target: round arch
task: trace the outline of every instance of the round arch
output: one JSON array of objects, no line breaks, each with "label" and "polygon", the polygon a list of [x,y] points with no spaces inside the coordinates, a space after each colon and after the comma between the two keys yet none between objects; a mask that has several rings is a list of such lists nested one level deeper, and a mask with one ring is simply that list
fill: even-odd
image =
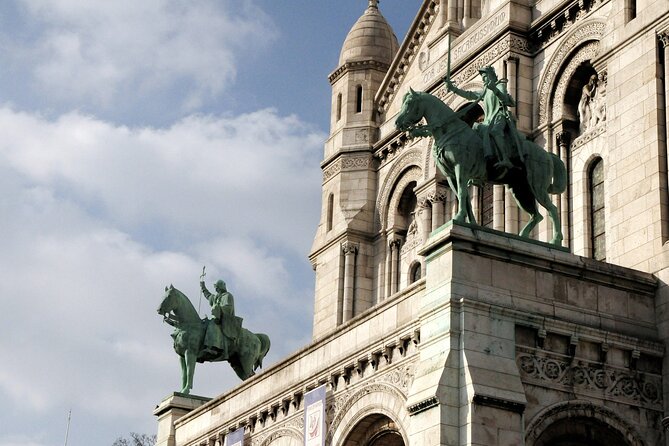
[{"label": "round arch", "polygon": [[[409,414],[406,408],[406,398],[398,389],[389,385],[377,383],[366,386],[355,393],[344,403],[334,417],[327,435],[326,444],[339,445],[352,434],[359,423],[371,416],[375,420],[383,416],[392,422],[396,431],[402,438],[404,445],[408,444],[407,427],[409,423]],[[376,434],[384,433],[381,431]]]},{"label": "round arch", "polygon": [[288,428],[284,428],[276,431],[271,434],[260,443],[260,446],[302,446],[304,442],[303,434],[294,429]]},{"label": "round arch", "polygon": [[397,189],[396,185],[400,179],[408,170],[416,168],[422,173],[420,165],[423,158],[422,150],[415,148],[402,155],[393,165],[383,181],[376,203],[376,218],[379,219],[377,227],[382,230],[385,229],[388,217],[388,210],[389,198],[393,192]]},{"label": "round arch", "polygon": [[386,217],[384,220],[384,228],[391,228],[394,226],[397,212],[395,211],[398,207],[407,187],[412,183],[418,184],[418,183],[422,177],[422,171],[418,166],[413,166],[403,172],[397,183],[393,187],[393,191],[388,202],[381,205],[385,207],[383,211]]},{"label": "round arch", "polygon": [[569,82],[562,74],[563,69],[566,65],[568,60],[573,57],[575,52],[586,43],[593,41],[597,41],[597,46],[603,35],[606,25],[606,21],[599,19],[593,19],[582,23],[573,27],[565,36],[557,51],[551,57],[547,65],[547,68],[539,83],[538,90],[538,108],[537,113],[539,126],[552,122],[553,118],[553,112],[556,95],[550,93],[561,88],[559,84]]},{"label": "round arch", "polygon": [[343,441],[341,446],[404,446],[407,444],[405,439],[396,424],[392,419],[385,415],[373,413],[360,420],[351,430]]},{"label": "round arch", "polygon": [[613,438],[619,438],[624,440],[628,446],[646,446],[640,438],[634,427],[610,409],[584,400],[573,400],[552,405],[537,414],[527,427],[525,439],[527,446],[550,446],[554,439],[551,435],[558,435],[555,428],[560,428],[560,434],[568,434],[579,435],[579,423],[572,422],[575,420],[591,421],[594,429],[610,429],[609,436]]}]

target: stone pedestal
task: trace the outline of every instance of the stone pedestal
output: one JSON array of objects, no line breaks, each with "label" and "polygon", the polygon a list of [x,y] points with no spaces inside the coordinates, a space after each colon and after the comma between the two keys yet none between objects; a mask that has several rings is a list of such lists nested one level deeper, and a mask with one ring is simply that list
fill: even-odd
[{"label": "stone pedestal", "polygon": [[154,411],[154,415],[158,418],[158,428],[156,446],[176,446],[174,423],[184,415],[208,402],[210,398],[174,392],[170,395],[161,401]]},{"label": "stone pedestal", "polygon": [[[643,340],[656,338],[653,303],[656,279],[647,274],[573,255],[562,248],[478,227],[449,223],[431,234],[421,251],[426,263],[426,288],[420,304],[420,358],[408,397],[407,406],[411,419],[409,436],[411,445],[432,446],[508,446],[525,444],[528,421],[540,419],[536,415],[575,395],[586,400],[596,395],[585,385],[555,381],[533,374],[528,359],[560,358],[567,373],[617,366],[611,356],[607,361],[604,352],[615,337],[619,355],[632,358],[641,354],[626,345],[643,345]],[[615,393],[596,388],[598,400],[592,406],[605,408],[607,404],[620,404],[627,409],[636,396],[621,398]],[[632,380],[637,372],[634,365],[626,363],[610,375]],[[659,414],[660,404],[651,398],[643,406],[647,417],[652,420]],[[654,442],[659,430],[649,422],[636,433]],[[644,353],[648,361],[656,361],[661,352],[656,344],[648,344]],[[659,377],[651,372],[638,381],[656,388]],[[545,389],[550,386],[565,387],[555,391]],[[542,345],[547,331],[550,341]],[[631,418],[636,408],[629,408]],[[536,333],[533,338],[525,333]]]}]

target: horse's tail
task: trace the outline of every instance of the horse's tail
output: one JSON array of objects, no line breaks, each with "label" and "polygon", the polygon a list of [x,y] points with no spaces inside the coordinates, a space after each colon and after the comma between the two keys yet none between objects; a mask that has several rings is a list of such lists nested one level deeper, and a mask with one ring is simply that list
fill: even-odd
[{"label": "horse's tail", "polygon": [[562,161],[557,155],[552,153],[547,153],[551,157],[552,165],[552,182],[548,188],[548,193],[553,194],[559,194],[565,191],[567,186],[567,174],[566,167]]},{"label": "horse's tail", "polygon": [[253,370],[255,370],[262,367],[262,361],[266,355],[269,350],[271,345],[269,337],[266,334],[258,333],[256,335],[259,340],[261,344],[261,348],[254,366]]}]

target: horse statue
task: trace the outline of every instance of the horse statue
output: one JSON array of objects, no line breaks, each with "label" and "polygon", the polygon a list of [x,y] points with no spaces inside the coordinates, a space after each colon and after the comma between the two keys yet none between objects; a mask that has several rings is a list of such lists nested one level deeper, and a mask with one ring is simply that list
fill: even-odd
[{"label": "horse statue", "polygon": [[[463,121],[458,114],[440,99],[432,94],[411,90],[404,95],[401,109],[395,123],[397,130],[408,131],[412,137],[432,136],[434,140],[432,150],[437,166],[445,176],[458,201],[458,210],[453,221],[476,223],[470,200],[468,188],[469,184],[481,184],[485,182],[508,185],[518,205],[530,215],[530,219],[520,232],[519,236],[528,237],[532,230],[543,218],[538,209],[537,202],[546,209],[553,224],[552,244],[561,245],[563,238],[558,210],[551,200],[548,194],[560,194],[566,190],[567,182],[567,172],[564,164],[557,155],[549,153],[533,142],[523,138],[519,141],[523,145],[521,153],[527,154],[524,160],[518,158],[512,159],[514,167],[510,169],[499,170],[487,163],[484,156],[483,141],[480,135]],[[417,124],[425,117],[426,125]]]},{"label": "horse statue", "polygon": [[165,295],[157,311],[164,316],[164,321],[175,327],[172,336],[174,340],[174,349],[179,356],[182,373],[182,386],[181,393],[188,394],[193,386],[193,379],[196,362],[209,362],[228,361],[240,379],[244,380],[254,375],[257,368],[262,367],[262,361],[270,347],[270,341],[268,336],[264,334],[255,334],[242,327],[236,340],[226,339],[228,343],[227,354],[213,355],[204,348],[204,340],[207,326],[215,322],[207,317],[201,319],[191,302],[182,292],[171,285],[165,288]]}]

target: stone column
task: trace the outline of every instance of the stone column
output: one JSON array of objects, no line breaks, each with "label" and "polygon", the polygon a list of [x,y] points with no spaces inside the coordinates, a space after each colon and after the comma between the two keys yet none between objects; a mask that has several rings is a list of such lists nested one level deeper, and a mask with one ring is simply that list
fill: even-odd
[{"label": "stone column", "polygon": [[[660,42],[663,49],[664,55],[664,91],[665,109],[666,111],[669,104],[669,32],[665,32],[659,35]],[[665,118],[667,127],[665,131],[669,134],[669,113],[665,113]]]},{"label": "stone column", "polygon": [[511,192],[510,189],[506,188],[505,195],[505,200],[504,221],[505,231],[509,233],[518,234],[520,230],[519,225],[519,209]]},{"label": "stone column", "polygon": [[429,198],[432,204],[432,231],[433,231],[444,224],[444,209],[445,193],[436,192],[431,194]]},{"label": "stone column", "polygon": [[[505,76],[508,80],[507,89],[508,93],[512,96],[516,103],[518,102],[518,83],[517,74],[518,70],[519,58],[514,55],[510,55],[505,59],[504,64],[505,72]],[[517,109],[514,115],[518,116]]]},{"label": "stone column", "polygon": [[417,208],[417,215],[423,238],[424,242],[428,238],[430,233],[432,230],[432,211],[430,207],[429,200],[424,197],[418,199]]},{"label": "stone column", "polygon": [[191,411],[211,400],[209,398],[192,395],[188,395],[175,392],[164,399],[156,408],[153,413],[158,419],[158,429],[155,446],[176,446],[174,425],[177,420]]},{"label": "stone column", "polygon": [[493,185],[493,229],[501,231],[505,231],[505,186],[501,185]]},{"label": "stone column", "polygon": [[473,20],[471,10],[472,9],[471,0],[464,0],[463,20],[463,24],[464,28],[466,28],[470,26],[473,22]]},{"label": "stone column", "polygon": [[394,238],[390,241],[391,257],[391,276],[390,295],[394,294],[398,291],[399,285],[399,253],[401,245],[401,240],[398,238]]},{"label": "stone column", "polygon": [[347,241],[342,244],[342,249],[345,258],[344,263],[344,274],[343,317],[343,323],[353,318],[353,309],[355,289],[355,262],[359,244]]},{"label": "stone column", "polygon": [[385,275],[386,273],[385,282],[385,286],[384,299],[389,297],[392,293],[392,257],[393,243],[392,245],[394,235],[392,233],[386,235],[386,262]]},{"label": "stone column", "polygon": [[663,52],[664,59],[663,68],[664,104],[663,110],[665,115],[664,144],[664,149],[662,154],[664,158],[661,163],[665,171],[663,180],[661,186],[663,190],[661,214],[664,221],[662,227],[663,242],[666,243],[669,238],[669,229],[666,221],[669,217],[666,210],[669,203],[669,191],[666,190],[669,188],[669,181],[667,169],[667,151],[669,148],[669,31],[658,35]]},{"label": "stone column", "polygon": [[[560,212],[561,228],[564,237],[562,245],[566,247],[570,247],[569,209],[569,186],[563,194],[557,196],[556,205]],[[571,139],[570,141],[571,135],[567,132],[563,131],[556,134],[556,141],[558,149],[558,153],[567,170],[568,182],[569,180],[569,150]]]}]

